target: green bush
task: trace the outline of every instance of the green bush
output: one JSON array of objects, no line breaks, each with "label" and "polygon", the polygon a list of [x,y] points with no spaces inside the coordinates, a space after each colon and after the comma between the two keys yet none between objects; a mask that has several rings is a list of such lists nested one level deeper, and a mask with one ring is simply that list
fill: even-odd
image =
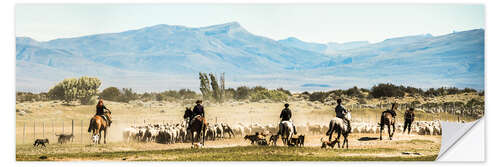
[{"label": "green bush", "polygon": [[96,95],[101,84],[101,81],[97,78],[84,76],[79,78],[73,78],[65,79],[54,86],[49,92],[49,96],[55,99],[62,100],[68,102],[76,100],[80,100],[81,104],[88,104],[92,96]]},{"label": "green bush", "polygon": [[248,87],[244,86],[241,86],[237,88],[234,95],[234,99],[239,100],[247,99],[249,97],[250,93],[250,89]]},{"label": "green bush", "polygon": [[120,90],[118,88],[114,87],[109,87],[105,89],[100,93],[100,95],[101,97],[106,100],[115,101],[119,101],[121,94]]},{"label": "green bush", "polygon": [[309,101],[317,101],[324,102],[324,101],[328,96],[331,93],[325,92],[313,92],[309,97]]},{"label": "green bush", "polygon": [[375,98],[384,97],[402,97],[404,96],[404,92],[398,87],[392,84],[388,83],[386,84],[380,84],[372,87],[371,91],[371,95]]},{"label": "green bush", "polygon": [[251,94],[250,97],[250,101],[254,102],[259,101],[264,99],[268,99],[276,102],[285,101],[288,99],[288,95],[285,93],[281,91],[275,90],[260,90],[256,92]]}]

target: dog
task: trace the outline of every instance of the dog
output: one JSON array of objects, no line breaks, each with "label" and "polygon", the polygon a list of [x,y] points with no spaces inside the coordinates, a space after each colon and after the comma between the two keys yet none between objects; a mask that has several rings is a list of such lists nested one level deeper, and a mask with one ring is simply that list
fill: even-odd
[{"label": "dog", "polygon": [[72,134],[66,135],[68,134],[60,134],[55,136],[58,136],[58,143],[61,144],[67,143],[69,141],[73,139],[74,135]]},{"label": "dog", "polygon": [[336,143],[336,141],[323,141],[323,136],[320,140],[322,144],[321,149],[325,148],[323,149],[326,149],[329,145],[329,147],[334,148],[334,147]]},{"label": "dog", "polygon": [[279,140],[279,135],[275,134],[277,135],[271,135],[269,141],[270,144],[271,142],[273,146],[276,146],[277,144],[278,138]]},{"label": "dog", "polygon": [[251,142],[251,144],[253,144],[257,141],[262,139],[263,136],[258,133],[257,131],[255,135],[247,135],[243,138],[246,140],[250,140]]},{"label": "dog", "polygon": [[46,147],[45,143],[46,144],[49,144],[49,140],[47,139],[36,139],[34,142],[33,146],[36,147],[36,146],[40,146],[40,145],[44,147]]},{"label": "dog", "polygon": [[200,143],[195,143],[190,147],[194,149],[202,148],[204,146]]},{"label": "dog", "polygon": [[304,145],[305,139],[305,135],[301,134],[300,136],[299,134],[298,141],[298,145],[299,147],[303,147]]},{"label": "dog", "polygon": [[289,147],[298,146],[299,142],[299,138],[297,137],[294,137],[290,138],[287,144]]},{"label": "dog", "polygon": [[268,144],[268,142],[264,139],[260,139],[256,141],[258,145],[263,146],[267,146]]}]

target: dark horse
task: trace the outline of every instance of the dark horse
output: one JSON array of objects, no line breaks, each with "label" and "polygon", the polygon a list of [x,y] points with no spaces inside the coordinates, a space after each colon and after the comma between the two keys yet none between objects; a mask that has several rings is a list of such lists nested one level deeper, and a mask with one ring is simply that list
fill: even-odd
[{"label": "dark horse", "polygon": [[[199,141],[201,135],[202,140],[201,144],[204,145],[205,137],[205,133],[207,128],[207,124],[205,118],[200,115],[198,115],[193,118],[194,119],[190,122],[189,131],[191,135],[192,143],[193,145],[195,140]],[[194,132],[196,132],[196,140],[194,137]]]},{"label": "dark horse", "polygon": [[[88,132],[92,132],[92,139],[94,143],[96,143],[100,144],[102,133],[100,132],[104,131],[104,144],[106,144],[107,127],[109,126],[107,122],[102,117],[98,115],[94,115],[91,119],[89,126]],[[111,111],[107,111],[103,113],[111,120]]]},{"label": "dark horse", "polygon": [[336,117],[332,119],[329,124],[329,128],[327,132],[327,134],[329,137],[329,141],[331,141],[333,133],[333,132],[337,132],[337,136],[331,145],[332,145],[332,149],[336,143],[337,145],[338,143],[338,148],[340,148],[340,142],[339,140],[341,135],[342,135],[344,139],[342,147],[343,149],[345,144],[347,149],[348,149],[348,139],[349,133],[350,133],[344,120]]},{"label": "dark horse", "polygon": [[[389,112],[388,111],[384,111],[381,116],[381,120],[379,124],[380,126],[380,140],[382,140],[382,134],[385,126],[387,125],[388,129],[389,137],[391,141],[393,136],[393,135],[395,131],[395,120],[396,120],[393,115]],[[391,125],[393,129],[392,128],[392,133],[391,130]]]},{"label": "dark horse", "polygon": [[183,117],[185,121],[187,127],[188,124],[189,126],[189,121],[192,119],[193,115],[193,111],[188,107],[187,106]]}]

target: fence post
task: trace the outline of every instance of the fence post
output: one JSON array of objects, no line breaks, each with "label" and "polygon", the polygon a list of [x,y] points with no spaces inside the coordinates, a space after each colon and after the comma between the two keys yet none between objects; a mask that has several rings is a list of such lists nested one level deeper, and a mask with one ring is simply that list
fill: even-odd
[{"label": "fence post", "polygon": [[33,120],[33,139],[36,139],[36,120]]},{"label": "fence post", "polygon": [[23,144],[25,144],[25,140],[26,130],[25,131],[26,127],[26,121],[24,121],[23,134]]},{"label": "fence post", "polygon": [[[72,123],[71,127],[72,125],[71,130],[71,135],[74,135],[74,121],[72,118]],[[71,138],[72,142],[74,141],[74,137]]]},{"label": "fence post", "polygon": [[45,121],[43,121],[42,124],[42,138],[45,138]]},{"label": "fence post", "polygon": [[80,134],[80,141],[82,145],[83,143],[83,120],[81,120]]}]

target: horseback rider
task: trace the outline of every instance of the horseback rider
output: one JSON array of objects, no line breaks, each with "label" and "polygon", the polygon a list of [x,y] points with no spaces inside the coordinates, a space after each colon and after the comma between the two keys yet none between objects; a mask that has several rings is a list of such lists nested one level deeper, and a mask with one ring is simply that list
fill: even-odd
[{"label": "horseback rider", "polygon": [[190,122],[188,126],[188,130],[190,125],[193,122],[194,118],[198,116],[199,114],[201,117],[205,117],[205,113],[204,108],[201,104],[202,104],[202,100],[198,100],[197,99],[196,104],[193,108],[191,117],[190,118]]},{"label": "horseback rider", "polygon": [[405,117],[404,115],[405,120],[404,124],[403,133],[408,129],[408,134],[410,133],[411,129],[411,125],[414,120],[415,116],[414,112],[414,108],[411,108],[405,112]]},{"label": "horseback rider", "polygon": [[103,118],[108,124],[108,126],[110,126],[112,122],[111,119],[106,116],[104,110],[108,111],[109,112],[111,111],[105,107],[103,101],[103,100],[104,99],[100,98],[96,106],[96,114],[94,115],[97,115]]},{"label": "horseback rider", "polygon": [[351,131],[351,126],[350,121],[349,119],[345,117],[349,111],[346,110],[342,104],[341,106],[342,101],[341,99],[337,99],[337,106],[335,108],[336,117],[343,119],[347,124],[347,129],[350,133]]},{"label": "horseback rider", "polygon": [[[280,135],[282,129],[281,124],[284,121],[289,121],[291,122],[292,113],[290,109],[288,108],[289,106],[289,104],[287,103],[284,105],[285,107],[282,111],[280,115],[281,120],[280,123],[279,128],[280,128],[278,132],[278,135]],[[292,122],[294,133],[295,134],[297,134],[296,129],[294,124]]]}]

